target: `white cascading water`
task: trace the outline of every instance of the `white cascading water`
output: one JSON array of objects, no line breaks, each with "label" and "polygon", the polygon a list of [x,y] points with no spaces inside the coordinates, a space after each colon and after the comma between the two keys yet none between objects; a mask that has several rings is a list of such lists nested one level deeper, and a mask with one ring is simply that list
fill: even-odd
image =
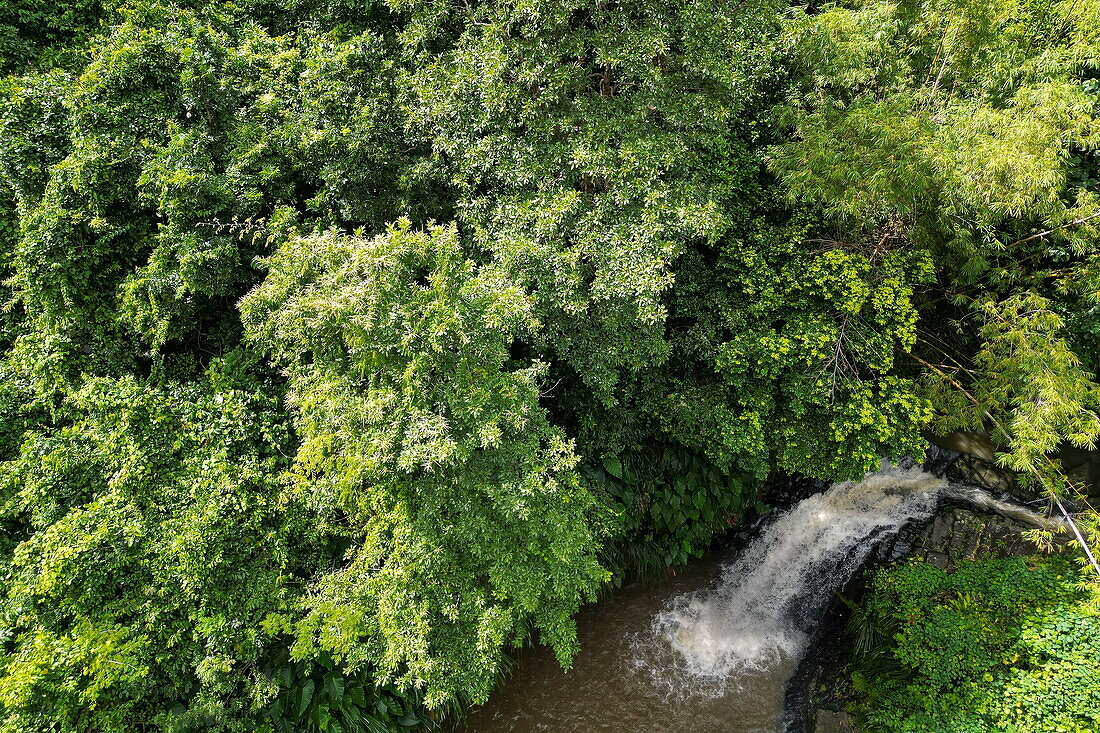
[{"label": "white cascading water", "polygon": [[[778,668],[791,668],[801,657],[815,621],[834,591],[857,569],[878,541],[899,531],[909,521],[928,518],[935,510],[939,495],[949,484],[916,468],[885,467],[857,482],[836,483],[823,493],[808,497],[770,524],[735,562],[723,568],[717,587],[674,597],[654,619],[651,637],[637,640],[635,670],[656,673],[668,687],[706,696],[721,696],[738,688],[740,678]],[[667,668],[658,672],[652,662],[660,660],[677,668],[673,676]],[[661,653],[652,646],[664,646],[673,653]]]}]

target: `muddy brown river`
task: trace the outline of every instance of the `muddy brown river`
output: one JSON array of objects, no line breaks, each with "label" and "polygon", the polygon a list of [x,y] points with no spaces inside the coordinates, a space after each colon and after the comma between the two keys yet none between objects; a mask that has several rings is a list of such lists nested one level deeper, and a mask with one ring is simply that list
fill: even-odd
[{"label": "muddy brown river", "polygon": [[611,597],[582,611],[578,618],[578,634],[582,649],[570,672],[563,672],[551,652],[543,647],[524,649],[518,656],[515,673],[484,707],[474,711],[463,730],[469,733],[535,732],[586,733],[593,730],[623,733],[663,733],[687,731],[702,733],[770,733],[779,727],[783,711],[784,683],[798,660],[776,665],[763,673],[743,676],[736,684],[716,685],[710,679],[693,677],[670,646],[661,647],[654,638],[654,620],[675,598],[718,582],[722,557],[712,556],[699,561],[661,583],[633,584]]}]

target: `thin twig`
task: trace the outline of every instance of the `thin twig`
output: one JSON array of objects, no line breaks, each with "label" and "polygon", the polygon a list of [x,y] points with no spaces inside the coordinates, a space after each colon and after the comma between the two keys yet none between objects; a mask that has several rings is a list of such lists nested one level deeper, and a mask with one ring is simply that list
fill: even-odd
[{"label": "thin twig", "polygon": [[1061,230],[1084,223],[1095,218],[1100,217],[1100,211],[1093,214],[1067,223],[1058,227],[1042,232],[1037,233],[1006,245],[1006,248],[1013,247],[1048,235]]},{"label": "thin twig", "polygon": [[1066,510],[1057,495],[1052,492],[1052,496],[1074,533],[1080,545],[1084,551],[1090,563],[1100,577],[1100,565],[1097,561],[1083,535],[1070,515]]}]

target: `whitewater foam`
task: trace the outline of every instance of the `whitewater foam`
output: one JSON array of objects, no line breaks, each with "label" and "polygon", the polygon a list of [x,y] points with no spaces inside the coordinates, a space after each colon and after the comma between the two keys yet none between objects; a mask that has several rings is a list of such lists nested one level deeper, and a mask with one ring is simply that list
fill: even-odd
[{"label": "whitewater foam", "polygon": [[650,635],[635,642],[635,670],[657,678],[677,694],[720,696],[735,690],[745,675],[794,666],[803,653],[811,631],[833,592],[861,565],[878,541],[897,532],[907,522],[930,518],[947,483],[918,469],[887,466],[859,481],[836,483],[823,493],[808,497],[771,523],[735,562],[723,568],[716,587],[675,597],[654,618]]}]

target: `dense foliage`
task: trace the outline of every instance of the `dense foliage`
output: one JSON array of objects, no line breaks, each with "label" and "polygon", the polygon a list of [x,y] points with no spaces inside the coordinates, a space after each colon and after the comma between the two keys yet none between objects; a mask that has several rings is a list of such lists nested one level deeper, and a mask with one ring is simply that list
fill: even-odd
[{"label": "dense foliage", "polygon": [[1078,586],[1075,569],[1063,560],[1010,558],[966,563],[951,575],[925,563],[913,563],[880,573],[854,626],[862,638],[862,656],[855,684],[864,697],[860,710],[864,730],[873,733],[956,731],[960,733],[990,733],[1008,731],[1019,733],[1092,733],[1100,728],[1100,613]]},{"label": "dense foliage", "polygon": [[404,730],[489,693],[512,646],[547,642],[565,665],[575,650],[574,611],[627,568],[681,563],[738,520],[766,475],[797,471],[827,479],[857,476],[885,457],[920,452],[922,428],[990,430],[1008,465],[1034,476],[1049,493],[1071,494],[1050,453],[1063,441],[1091,447],[1098,435],[1100,173],[1097,169],[1100,6],[1091,1],[857,0],[792,7],[778,1],[382,0],[0,0],[0,675],[0,731]]},{"label": "dense foliage", "polygon": [[937,406],[935,429],[988,429],[1006,447],[1009,467],[1042,475],[1048,485],[1057,481],[1042,458],[1063,440],[1091,446],[1100,432],[1094,340],[1097,290],[1095,250],[1100,224],[1096,152],[1100,139],[1096,120],[1100,59],[1096,30],[1100,11],[1095,4],[1069,2],[1046,5],[1006,0],[997,2],[857,3],[806,17],[788,27],[798,60],[807,69],[781,117],[795,126],[794,141],[776,150],[775,166],[795,197],[819,205],[839,227],[830,246],[874,253],[917,246],[934,256],[938,282],[922,304],[924,330],[912,355],[924,368],[921,387]]}]

